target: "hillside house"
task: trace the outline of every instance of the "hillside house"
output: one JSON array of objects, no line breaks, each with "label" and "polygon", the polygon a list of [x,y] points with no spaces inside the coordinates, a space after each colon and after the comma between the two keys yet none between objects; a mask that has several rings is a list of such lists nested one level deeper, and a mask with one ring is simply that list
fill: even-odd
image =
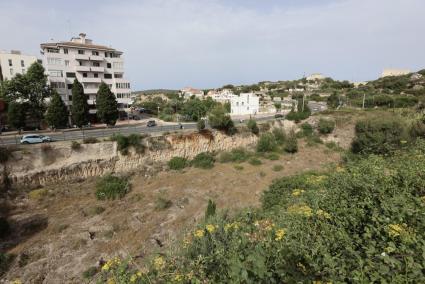
[{"label": "hillside house", "polygon": [[254,115],[258,113],[259,111],[259,97],[252,93],[242,93],[238,96],[236,96],[232,97],[230,101],[231,105],[231,115]]}]

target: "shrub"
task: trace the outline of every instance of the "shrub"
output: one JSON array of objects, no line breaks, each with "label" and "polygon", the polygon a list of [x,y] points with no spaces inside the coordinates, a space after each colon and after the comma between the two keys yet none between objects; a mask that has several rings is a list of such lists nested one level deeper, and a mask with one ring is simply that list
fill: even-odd
[{"label": "shrub", "polygon": [[266,153],[264,154],[264,158],[265,158],[269,160],[278,160],[280,159],[280,155],[277,153],[274,152],[270,153]]},{"label": "shrub", "polygon": [[96,266],[92,266],[90,267],[86,270],[83,273],[83,278],[86,279],[90,279],[94,276],[99,272],[99,270]]},{"label": "shrub", "polygon": [[381,117],[379,118],[367,119],[357,122],[355,128],[355,137],[352,143],[351,149],[353,153],[368,154],[383,154],[385,155],[393,153],[395,150],[400,148],[403,143],[408,140],[405,130],[404,124],[399,118],[387,117]]},{"label": "shrub", "polygon": [[325,119],[321,118],[319,121],[318,125],[318,129],[319,133],[323,134],[327,134],[332,133],[335,127],[335,122],[332,120]]},{"label": "shrub", "polygon": [[88,137],[83,139],[83,144],[94,144],[99,142],[99,140],[97,138],[93,137]]},{"label": "shrub", "polygon": [[283,170],[283,166],[281,165],[274,165],[272,169],[274,170],[272,171],[279,171]]},{"label": "shrub", "polygon": [[160,210],[164,210],[170,208],[172,205],[173,204],[171,200],[168,199],[163,196],[158,196],[155,201],[155,209]]},{"label": "shrub", "polygon": [[313,133],[313,128],[311,124],[310,126],[310,124],[306,122],[306,123],[301,124],[301,132],[303,137],[307,137],[312,135]]},{"label": "shrub", "polygon": [[9,269],[12,262],[14,258],[14,256],[13,255],[0,252],[0,277],[2,277]]},{"label": "shrub", "polygon": [[296,153],[298,150],[298,143],[295,132],[293,131],[292,130],[284,146],[284,151],[288,153]]},{"label": "shrub", "polygon": [[211,217],[215,216],[216,212],[216,203],[209,199],[208,202],[208,204],[205,213],[205,221],[206,221]]},{"label": "shrub", "polygon": [[171,170],[180,170],[186,167],[187,165],[187,159],[182,157],[173,157],[168,163],[168,165]]},{"label": "shrub", "polygon": [[248,160],[252,155],[251,153],[246,150],[242,148],[238,148],[234,149],[230,150],[232,151],[220,153],[219,160],[221,163],[234,162],[244,162]]},{"label": "shrub", "polygon": [[221,105],[217,105],[217,106],[213,108],[208,117],[208,120],[211,127],[220,130],[224,131],[226,134],[231,135],[235,134],[237,131],[232,120],[228,114],[226,112],[225,108]]},{"label": "shrub", "polygon": [[113,200],[117,198],[122,198],[127,194],[130,189],[130,185],[128,179],[124,177],[113,176],[111,175],[107,175],[99,178],[96,184],[96,196],[98,200],[107,200],[105,199]]},{"label": "shrub", "polygon": [[285,143],[286,139],[286,135],[283,129],[278,128],[274,127],[276,128],[273,128],[272,132],[275,138],[277,144],[279,145],[283,145]]},{"label": "shrub", "polygon": [[142,143],[142,137],[138,134],[131,134],[128,136],[124,136],[120,134],[114,134],[111,138],[112,141],[116,141],[117,142],[117,146],[118,152],[119,150],[122,155],[127,155],[128,153],[129,148],[132,147],[136,150],[137,153],[142,153],[145,151],[145,147]]},{"label": "shrub", "polygon": [[243,170],[245,168],[241,165],[237,164],[238,165],[234,165],[234,168],[239,171]]},{"label": "shrub", "polygon": [[421,120],[417,120],[412,123],[409,130],[409,135],[413,138],[415,139],[420,138],[425,138],[425,123]]},{"label": "shrub", "polygon": [[250,118],[247,122],[247,126],[248,128],[251,132],[252,133],[256,135],[260,134],[259,133],[259,129],[255,120],[251,119]]},{"label": "shrub", "polygon": [[205,121],[202,119],[200,119],[197,123],[197,127],[198,131],[201,131],[205,129],[206,125],[205,126]]},{"label": "shrub", "polygon": [[249,162],[251,165],[257,166],[262,164],[261,160],[257,158],[254,157],[250,159]]},{"label": "shrub", "polygon": [[263,153],[266,152],[271,152],[276,150],[277,146],[275,138],[273,134],[271,133],[265,133],[261,135],[257,143],[257,147],[256,148],[257,152]]},{"label": "shrub", "polygon": [[80,143],[76,141],[72,141],[71,144],[71,149],[75,151],[75,150],[79,150],[81,148],[81,144]]},{"label": "shrub", "polygon": [[195,156],[191,162],[191,165],[195,167],[196,168],[209,169],[213,167],[214,165],[215,160],[212,154],[211,154],[207,152],[203,152]]},{"label": "shrub", "polygon": [[8,161],[11,155],[11,151],[7,148],[3,147],[0,147],[0,163],[4,164],[5,163]]}]

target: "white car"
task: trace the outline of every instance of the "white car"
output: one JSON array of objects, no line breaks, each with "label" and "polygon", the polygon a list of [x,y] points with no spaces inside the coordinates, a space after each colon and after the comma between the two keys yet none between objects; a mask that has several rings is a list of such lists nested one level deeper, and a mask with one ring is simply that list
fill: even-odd
[{"label": "white car", "polygon": [[39,143],[50,142],[53,140],[48,136],[41,135],[35,134],[29,134],[23,136],[20,141],[21,144],[32,144]]}]

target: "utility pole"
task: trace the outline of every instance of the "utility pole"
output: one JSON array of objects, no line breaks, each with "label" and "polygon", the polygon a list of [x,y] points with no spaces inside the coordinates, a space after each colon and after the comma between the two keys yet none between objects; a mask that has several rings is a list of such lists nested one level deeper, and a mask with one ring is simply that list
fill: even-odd
[{"label": "utility pole", "polygon": [[366,108],[365,107],[365,92],[363,96],[362,109]]},{"label": "utility pole", "polygon": [[303,101],[302,108],[302,112],[304,112],[305,96],[304,92],[303,95]]}]

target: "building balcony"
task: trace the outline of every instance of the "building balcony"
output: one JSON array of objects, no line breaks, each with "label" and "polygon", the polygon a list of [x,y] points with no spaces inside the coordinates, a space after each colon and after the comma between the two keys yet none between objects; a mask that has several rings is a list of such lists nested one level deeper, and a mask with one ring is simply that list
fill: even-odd
[{"label": "building balcony", "polygon": [[84,91],[85,94],[96,94],[98,90],[98,88],[85,88]]},{"label": "building balcony", "polygon": [[89,60],[89,55],[81,54],[75,54],[75,59],[78,60]]},{"label": "building balcony", "polygon": [[105,68],[103,67],[90,67],[90,70],[93,72],[101,72],[101,73],[105,72]]},{"label": "building balcony", "polygon": [[89,57],[91,61],[104,61],[104,57],[93,55]]},{"label": "building balcony", "polygon": [[80,79],[82,80],[81,81],[84,83],[101,83],[101,78],[92,78],[84,77]]},{"label": "building balcony", "polygon": [[77,72],[88,72],[90,71],[90,67],[88,66],[76,66],[75,68]]}]

